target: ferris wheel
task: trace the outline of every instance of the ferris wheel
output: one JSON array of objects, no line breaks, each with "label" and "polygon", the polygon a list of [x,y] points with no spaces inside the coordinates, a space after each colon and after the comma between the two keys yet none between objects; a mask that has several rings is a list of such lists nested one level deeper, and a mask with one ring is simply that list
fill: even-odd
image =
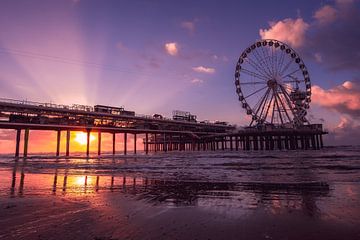
[{"label": "ferris wheel", "polygon": [[297,53],[290,47],[286,44],[277,40],[267,39],[256,42],[245,49],[240,56],[236,66],[235,75],[235,84],[238,97],[242,107],[251,118],[250,126],[267,124],[280,125],[289,125],[296,126],[308,124],[308,120],[306,118],[307,110],[311,101],[311,84],[308,71],[303,61]]}]

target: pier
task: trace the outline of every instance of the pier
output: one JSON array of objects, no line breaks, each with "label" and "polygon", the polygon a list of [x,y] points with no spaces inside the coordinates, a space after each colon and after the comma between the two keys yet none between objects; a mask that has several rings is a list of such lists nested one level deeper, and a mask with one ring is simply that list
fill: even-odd
[{"label": "pier", "polygon": [[[16,131],[16,138],[15,157],[28,157],[29,135],[34,131],[44,130],[56,132],[56,149],[54,149],[56,156],[60,156],[60,142],[62,132],[66,133],[65,157],[71,156],[70,149],[71,142],[70,135],[72,131],[81,131],[86,133],[86,155],[90,156],[90,133],[97,133],[98,142],[97,155],[102,155],[102,133],[108,133],[112,134],[112,154],[116,155],[116,140],[119,133],[123,136],[124,147],[122,151],[123,155],[128,155],[128,138],[130,134],[133,138],[133,154],[139,153],[136,144],[139,135],[143,136],[143,151],[147,154],[151,152],[192,151],[215,151],[230,150],[234,151],[271,150],[319,149],[323,147],[322,135],[327,133],[322,130],[322,124],[305,125],[300,128],[288,128],[272,126],[254,127],[237,129],[233,126],[222,122],[216,123],[177,120],[156,116],[139,115],[132,112],[123,110],[108,112],[96,110],[96,107],[77,105],[71,106],[4,99],[0,99],[0,129],[12,129]],[[20,150],[20,145],[22,132],[24,133],[23,151]]]}]

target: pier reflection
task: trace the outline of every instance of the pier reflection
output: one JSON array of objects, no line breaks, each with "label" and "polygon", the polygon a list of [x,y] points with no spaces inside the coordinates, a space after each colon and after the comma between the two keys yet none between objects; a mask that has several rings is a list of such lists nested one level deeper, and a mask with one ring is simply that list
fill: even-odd
[{"label": "pier reflection", "polygon": [[273,214],[279,214],[284,211],[293,210],[298,210],[310,216],[317,216],[319,209],[316,202],[323,197],[326,197],[329,193],[329,184],[322,182],[274,183],[264,182],[206,182],[195,179],[182,179],[178,176],[177,178],[158,179],[150,178],[145,175],[140,175],[136,173],[108,174],[104,175],[90,174],[75,174],[68,168],[60,168],[52,169],[53,173],[38,173],[26,171],[26,160],[22,162],[15,162],[11,171],[8,172],[11,178],[9,195],[12,197],[25,197],[28,195],[51,195],[67,197],[80,197],[86,195],[98,195],[104,193],[113,193],[128,194],[133,196],[139,200],[148,202],[152,204],[165,204],[171,206],[189,206],[212,207],[226,206],[235,209],[249,209],[253,210],[259,208],[267,210]]}]

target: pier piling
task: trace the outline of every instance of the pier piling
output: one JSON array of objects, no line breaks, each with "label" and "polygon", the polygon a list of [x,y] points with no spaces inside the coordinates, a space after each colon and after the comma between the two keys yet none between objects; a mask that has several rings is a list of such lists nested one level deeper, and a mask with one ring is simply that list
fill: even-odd
[{"label": "pier piling", "polygon": [[57,130],[57,138],[56,153],[57,158],[60,154],[60,145],[61,135],[61,131],[59,130]]},{"label": "pier piling", "polygon": [[27,128],[25,129],[24,140],[24,157],[27,157],[28,153],[28,147],[29,133],[29,129]]},{"label": "pier piling", "polygon": [[16,146],[15,153],[15,157],[19,157],[20,144],[21,134],[21,129],[17,129],[16,132]]},{"label": "pier piling", "polygon": [[66,156],[69,156],[70,140],[70,130],[67,130],[66,135]]}]

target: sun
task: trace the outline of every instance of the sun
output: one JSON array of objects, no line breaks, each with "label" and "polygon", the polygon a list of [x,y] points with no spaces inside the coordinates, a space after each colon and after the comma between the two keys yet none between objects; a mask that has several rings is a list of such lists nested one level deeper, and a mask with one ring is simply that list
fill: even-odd
[{"label": "sun", "polygon": [[[81,145],[86,145],[87,143],[87,134],[84,132],[77,132],[75,135],[75,136],[74,140]],[[94,137],[91,133],[90,135],[90,139],[89,139],[91,143],[94,139],[95,141],[95,135]]]}]

